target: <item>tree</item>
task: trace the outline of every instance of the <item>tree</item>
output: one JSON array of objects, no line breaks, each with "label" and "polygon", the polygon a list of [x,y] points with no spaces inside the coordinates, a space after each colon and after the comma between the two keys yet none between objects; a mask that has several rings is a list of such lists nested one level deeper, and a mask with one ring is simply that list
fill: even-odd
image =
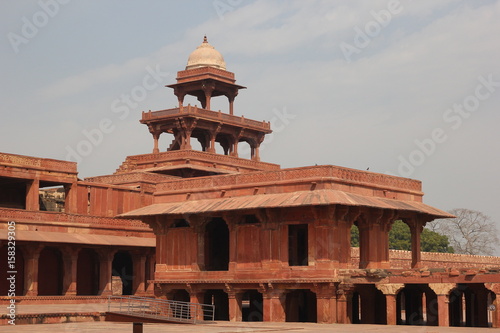
[{"label": "tree", "polygon": [[448,237],[451,244],[457,253],[473,255],[494,255],[499,240],[497,229],[495,223],[486,215],[478,211],[461,208],[448,211],[457,217],[449,219],[440,219],[428,224],[429,229],[440,233]]},{"label": "tree", "polygon": [[[428,229],[424,229],[421,235],[421,250],[425,252],[442,252],[453,253],[454,249],[450,246],[448,237]],[[390,233],[389,231],[389,248],[397,250],[411,250],[411,231],[407,224],[400,220],[398,220],[393,223]],[[359,247],[359,230],[355,225],[351,229],[351,247]]]}]

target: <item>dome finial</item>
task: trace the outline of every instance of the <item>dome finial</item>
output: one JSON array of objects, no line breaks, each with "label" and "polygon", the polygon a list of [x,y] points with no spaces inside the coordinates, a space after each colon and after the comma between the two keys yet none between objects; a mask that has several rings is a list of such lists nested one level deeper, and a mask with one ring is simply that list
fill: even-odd
[{"label": "dome finial", "polygon": [[208,43],[207,37],[205,34],[204,37],[203,43]]}]

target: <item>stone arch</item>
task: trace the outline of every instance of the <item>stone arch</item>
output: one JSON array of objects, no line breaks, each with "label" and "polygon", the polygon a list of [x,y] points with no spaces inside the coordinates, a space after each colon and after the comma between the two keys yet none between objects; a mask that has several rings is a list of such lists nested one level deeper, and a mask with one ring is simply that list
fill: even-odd
[{"label": "stone arch", "polygon": [[100,263],[98,255],[93,249],[85,248],[80,250],[78,254],[77,265],[77,295],[98,295],[99,291],[99,271]]},{"label": "stone arch", "polygon": [[[0,248],[0,267],[3,267],[0,271],[0,296],[8,296],[11,291],[11,285],[10,280],[6,280],[12,275],[7,272],[9,271],[16,271],[15,276],[15,295],[20,296],[24,295],[24,258],[23,253],[19,247],[15,247],[15,252],[14,257],[8,250],[8,243]],[[12,264],[13,269],[9,269],[9,264]],[[10,260],[13,259],[14,261]]]},{"label": "stone arch", "polygon": [[488,306],[490,291],[484,287],[484,284],[478,283],[473,283],[471,284],[459,284],[450,292],[449,299],[449,318],[450,326],[473,327],[488,327],[489,323],[488,314]]},{"label": "stone arch", "polygon": [[426,284],[406,284],[404,288],[397,293],[397,324],[400,325],[437,326],[438,324],[437,294]]},{"label": "stone arch", "polygon": [[112,264],[112,276],[116,276],[120,278],[122,286],[122,295],[133,295],[133,262],[132,257],[128,251],[118,251],[114,256]]},{"label": "stone arch", "polygon": [[229,268],[229,229],[224,219],[217,217],[208,222],[205,227],[205,270],[212,271],[227,271]]},{"label": "stone arch", "polygon": [[64,274],[64,269],[62,255],[61,251],[54,247],[45,247],[40,253],[38,264],[38,296],[57,295],[62,295]]}]

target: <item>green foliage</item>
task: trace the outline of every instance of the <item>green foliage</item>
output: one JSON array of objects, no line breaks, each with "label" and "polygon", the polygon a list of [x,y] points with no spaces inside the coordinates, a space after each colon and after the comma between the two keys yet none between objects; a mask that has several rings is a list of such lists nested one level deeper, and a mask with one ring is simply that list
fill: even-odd
[{"label": "green foliage", "polygon": [[353,225],[351,229],[351,247],[359,247],[359,230],[357,226],[355,225]]},{"label": "green foliage", "polygon": [[[421,235],[421,250],[425,252],[441,252],[454,253],[454,249],[449,245],[449,241],[447,236],[438,233],[425,228],[424,229]],[[411,251],[411,231],[407,224],[400,220],[395,221],[389,234],[389,249],[404,250]],[[359,230],[354,224],[351,230],[351,247],[359,247]]]}]

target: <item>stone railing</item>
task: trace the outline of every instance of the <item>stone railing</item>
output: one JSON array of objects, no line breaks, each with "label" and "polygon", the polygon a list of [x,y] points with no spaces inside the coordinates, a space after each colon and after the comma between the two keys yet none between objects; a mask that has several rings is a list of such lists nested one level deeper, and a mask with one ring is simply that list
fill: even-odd
[{"label": "stone railing", "polygon": [[198,75],[207,74],[212,74],[220,76],[231,80],[234,81],[235,75],[233,72],[231,72],[224,70],[212,67],[203,67],[191,69],[180,71],[177,72],[177,79],[178,81],[182,81],[182,79]]},{"label": "stone railing", "polygon": [[221,166],[225,165],[233,169],[240,167],[249,170],[279,170],[280,166],[276,164],[245,159],[230,156],[193,150],[178,150],[174,151],[170,151],[153,154],[148,154],[128,156],[126,160],[117,171],[117,173],[126,172],[134,170],[139,170],[145,168],[153,167],[151,164],[157,163],[157,166],[161,166],[163,162],[171,162],[177,160],[191,160],[189,161],[199,160],[205,163],[215,164]]},{"label": "stone railing", "polygon": [[75,162],[71,162],[59,160],[19,155],[3,153],[0,153],[0,164],[6,164],[18,167],[21,167],[37,169],[43,169],[47,171],[56,171],[66,173],[70,173],[77,174],[77,165]]},{"label": "stone railing", "polygon": [[0,220],[6,221],[25,222],[36,222],[47,223],[54,222],[89,225],[94,226],[103,226],[107,228],[118,229],[131,228],[135,230],[147,231],[151,230],[148,225],[139,220],[105,217],[70,214],[56,212],[34,211],[30,211],[18,209],[4,208],[0,208]]},{"label": "stone railing", "polygon": [[196,106],[187,105],[182,108],[178,108],[155,111],[142,112],[142,117],[141,122],[144,123],[155,120],[160,120],[165,117],[169,118],[173,116],[191,116],[204,117],[213,121],[223,121],[229,124],[233,124],[239,126],[245,125],[253,128],[270,132],[270,122],[262,121],[262,122],[246,118],[242,115],[241,117],[223,113],[220,111],[215,111],[199,108]]},{"label": "stone railing", "polygon": [[158,185],[157,191],[180,190],[231,186],[247,184],[298,180],[312,178],[332,178],[336,181],[361,185],[374,185],[406,191],[421,192],[421,182],[416,180],[381,174],[357,170],[335,166],[314,166],[312,167],[306,167],[280,170],[278,171],[267,171],[220,176],[212,178],[186,179],[181,182],[175,181],[168,181]]}]

